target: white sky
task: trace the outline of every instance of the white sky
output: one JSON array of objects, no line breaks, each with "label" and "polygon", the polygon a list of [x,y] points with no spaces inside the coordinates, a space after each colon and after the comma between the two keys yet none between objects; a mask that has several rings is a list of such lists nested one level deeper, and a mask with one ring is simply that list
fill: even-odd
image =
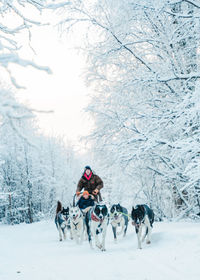
[{"label": "white sky", "polygon": [[75,148],[81,147],[79,139],[79,136],[83,136],[88,134],[92,125],[92,121],[83,110],[88,103],[87,89],[84,83],[84,79],[82,74],[85,66],[83,57],[73,49],[73,44],[69,37],[65,36],[60,37],[58,29],[49,25],[44,27],[33,27],[32,32],[31,46],[34,48],[35,54],[28,46],[28,35],[22,36],[21,41],[23,46],[20,52],[21,58],[31,59],[38,64],[42,66],[46,66],[50,67],[53,73],[50,75],[45,72],[28,67],[24,68],[17,65],[13,65],[9,67],[12,71],[13,75],[19,84],[26,87],[26,89],[17,90],[17,95],[18,99],[24,102],[33,108],[40,110],[54,110],[53,114],[37,114],[39,128],[46,134],[64,136],[65,139],[70,141],[78,147]]}]

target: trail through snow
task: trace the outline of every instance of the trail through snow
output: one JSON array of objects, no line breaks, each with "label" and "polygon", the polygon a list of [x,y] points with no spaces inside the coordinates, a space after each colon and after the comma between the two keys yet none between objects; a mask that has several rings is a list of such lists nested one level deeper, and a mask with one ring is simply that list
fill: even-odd
[{"label": "trail through snow", "polygon": [[117,244],[114,244],[110,224],[106,240],[106,252],[102,252],[97,249],[91,250],[87,241],[80,245],[76,245],[74,241],[69,240],[69,235],[67,240],[63,242],[58,242],[58,233],[53,221],[44,221],[32,224],[24,224],[12,226],[0,225],[0,280],[87,280],[156,280],[200,280],[200,223],[184,222],[175,223],[170,222],[155,223],[152,233],[152,243],[149,245],[143,243],[143,250],[137,249],[137,240],[133,227],[130,223],[126,239],[120,236]]}]

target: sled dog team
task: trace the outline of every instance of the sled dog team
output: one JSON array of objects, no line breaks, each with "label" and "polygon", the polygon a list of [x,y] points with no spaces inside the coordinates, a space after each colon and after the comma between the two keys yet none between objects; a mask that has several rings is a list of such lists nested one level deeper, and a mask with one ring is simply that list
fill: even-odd
[{"label": "sled dog team", "polygon": [[[105,241],[108,224],[111,223],[114,239],[114,241],[117,242],[117,235],[123,234],[124,238],[125,236],[130,218],[135,229],[137,236],[138,244],[138,248],[141,249],[141,243],[146,239],[146,243],[149,244],[151,243],[151,235],[152,227],[154,220],[154,215],[153,210],[144,204],[138,205],[134,208],[133,206],[130,216],[128,213],[127,209],[123,207],[119,204],[114,204],[110,209],[104,204],[95,202],[93,206],[88,207],[84,210],[80,208],[77,204],[66,208],[63,207],[60,201],[58,201],[57,205],[55,221],[59,234],[59,240],[61,241],[66,238],[67,232],[69,232],[70,238],[75,240],[79,245],[83,242],[85,235],[88,240],[90,247],[93,248],[93,244],[92,240],[95,239],[95,244],[100,250],[105,251]],[[121,228],[120,232],[116,229]],[[144,228],[144,233],[142,237],[143,228]]]}]

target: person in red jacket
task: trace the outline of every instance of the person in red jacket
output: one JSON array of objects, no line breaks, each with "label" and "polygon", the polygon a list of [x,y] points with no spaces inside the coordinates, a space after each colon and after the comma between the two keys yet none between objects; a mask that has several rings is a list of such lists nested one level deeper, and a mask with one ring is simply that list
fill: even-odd
[{"label": "person in red jacket", "polygon": [[102,199],[100,191],[103,187],[103,182],[101,178],[95,174],[93,172],[90,166],[86,166],[84,170],[84,172],[81,178],[78,183],[76,191],[76,195],[79,196],[82,189],[84,189],[84,191],[88,191],[89,193],[89,194],[93,195],[95,200],[98,202],[102,201]]}]

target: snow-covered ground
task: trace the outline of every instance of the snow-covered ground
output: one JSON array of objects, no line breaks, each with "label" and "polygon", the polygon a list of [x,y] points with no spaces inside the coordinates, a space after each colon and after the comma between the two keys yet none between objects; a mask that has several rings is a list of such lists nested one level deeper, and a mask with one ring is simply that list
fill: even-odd
[{"label": "snow-covered ground", "polygon": [[28,225],[24,224],[12,226],[0,225],[0,280],[81,280],[140,280],[200,280],[200,223],[183,222],[175,223],[155,223],[152,235],[152,243],[149,245],[143,244],[143,249],[138,251],[136,236],[132,226],[130,224],[128,233],[126,238],[119,237],[118,244],[114,244],[111,230],[111,226],[109,226],[106,242],[107,252],[102,252],[97,249],[91,250],[86,240],[82,245],[76,245],[74,241],[68,240],[61,242],[58,241],[58,234],[55,225],[53,221],[45,221]]}]

